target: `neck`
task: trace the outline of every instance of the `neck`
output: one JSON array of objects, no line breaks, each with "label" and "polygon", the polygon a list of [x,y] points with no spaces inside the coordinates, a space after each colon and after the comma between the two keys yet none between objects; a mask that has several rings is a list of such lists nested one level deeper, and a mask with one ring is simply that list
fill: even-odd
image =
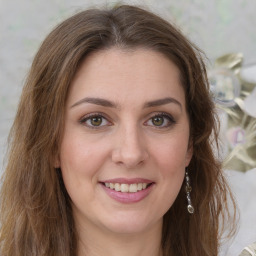
[{"label": "neck", "polygon": [[83,228],[81,225],[77,228],[79,238],[78,243],[78,256],[103,256],[107,255],[116,256],[162,256],[161,241],[162,227],[162,223],[160,223],[152,229],[138,233],[126,234],[114,233],[108,230],[99,230],[96,226],[92,229],[87,226]]}]

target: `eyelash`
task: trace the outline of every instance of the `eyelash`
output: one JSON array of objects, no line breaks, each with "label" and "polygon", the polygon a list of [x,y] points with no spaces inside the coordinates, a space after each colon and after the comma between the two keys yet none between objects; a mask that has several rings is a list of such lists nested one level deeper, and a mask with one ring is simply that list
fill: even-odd
[{"label": "eyelash", "polygon": [[[167,124],[163,126],[151,125],[152,126],[157,129],[163,129],[168,128],[175,124],[176,122],[173,117],[173,116],[169,114],[164,112],[159,112],[161,113],[157,113],[150,117],[144,124],[145,124],[150,121],[152,122],[153,119],[159,117],[163,118],[165,123],[166,119],[167,120]],[[150,126],[149,124],[148,126]]]},{"label": "eyelash", "polygon": [[105,120],[109,123],[105,125],[103,125],[105,127],[106,126],[110,126],[113,124],[107,120],[109,119],[105,117],[103,113],[91,113],[93,114],[89,114],[85,116],[81,119],[79,121],[80,124],[84,125],[89,128],[92,129],[98,129],[102,127],[103,126],[102,125],[96,126],[92,125],[92,124],[90,125],[86,124],[86,122],[91,120],[91,122],[93,118],[102,118],[100,119]]},{"label": "eyelash", "polygon": [[[113,124],[108,120],[103,113],[93,113],[85,116],[79,120],[79,123],[91,129],[99,129],[103,127],[110,126]],[[159,112],[161,113],[157,113],[152,116],[145,122],[144,121],[144,125],[149,126],[151,126],[157,129],[161,129],[168,128],[176,123],[176,122],[172,116],[172,115],[169,114],[164,112]],[[150,120],[152,122],[154,118],[158,118],[157,117],[163,118],[165,123],[166,119],[168,123],[163,126],[161,125],[158,126],[153,124],[149,125],[147,124]],[[98,125],[86,124],[87,121],[92,121],[93,118],[101,118],[101,120],[105,120],[108,124],[107,124],[101,125],[103,124]]]}]

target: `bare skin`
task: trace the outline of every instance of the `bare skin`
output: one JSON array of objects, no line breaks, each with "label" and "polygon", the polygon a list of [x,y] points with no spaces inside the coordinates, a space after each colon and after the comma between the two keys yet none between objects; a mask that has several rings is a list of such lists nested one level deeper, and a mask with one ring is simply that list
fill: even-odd
[{"label": "bare skin", "polygon": [[189,123],[186,108],[184,91],[180,81],[178,68],[168,59],[159,53],[146,49],[125,50],[113,48],[94,53],[85,59],[72,82],[67,101],[64,133],[59,156],[56,162],[56,167],[61,167],[64,183],[72,201],[73,212],[79,239],[79,251],[78,256],[101,256],[106,255],[117,256],[161,256],[161,238],[163,217],[175,200],[181,188],[184,178],[185,169],[192,157],[192,151],[189,147]]}]

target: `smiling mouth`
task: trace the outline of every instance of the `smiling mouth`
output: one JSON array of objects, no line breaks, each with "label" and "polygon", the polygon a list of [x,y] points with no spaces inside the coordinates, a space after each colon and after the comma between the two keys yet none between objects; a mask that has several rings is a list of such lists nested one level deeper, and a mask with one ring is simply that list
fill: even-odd
[{"label": "smiling mouth", "polygon": [[135,193],[139,191],[145,190],[146,189],[154,183],[136,183],[132,184],[118,183],[102,183],[104,186],[110,189],[114,190],[118,192],[129,193]]}]

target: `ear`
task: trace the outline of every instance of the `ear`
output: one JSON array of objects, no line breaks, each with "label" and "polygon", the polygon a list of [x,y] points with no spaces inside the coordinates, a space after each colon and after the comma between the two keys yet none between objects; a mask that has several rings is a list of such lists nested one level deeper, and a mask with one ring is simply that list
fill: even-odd
[{"label": "ear", "polygon": [[53,166],[54,164],[54,168],[60,168],[60,161],[59,154],[58,154],[54,157]]},{"label": "ear", "polygon": [[191,139],[189,142],[187,151],[185,161],[185,166],[187,167],[189,164],[193,156],[193,144]]}]

